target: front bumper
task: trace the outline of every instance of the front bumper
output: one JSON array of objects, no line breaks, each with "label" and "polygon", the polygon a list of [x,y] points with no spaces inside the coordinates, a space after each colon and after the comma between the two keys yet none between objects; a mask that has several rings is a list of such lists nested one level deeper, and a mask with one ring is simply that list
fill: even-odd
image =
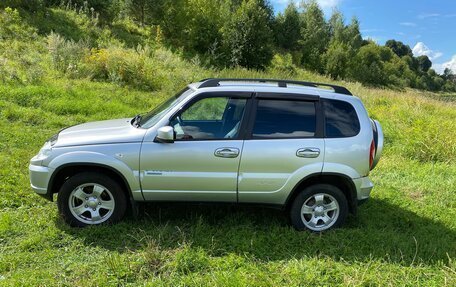
[{"label": "front bumper", "polygon": [[30,164],[29,167],[29,173],[31,186],[34,191],[38,194],[47,198],[49,197],[48,192],[48,186],[49,180],[53,170],[49,167],[41,166]]},{"label": "front bumper", "polygon": [[373,184],[369,177],[363,177],[359,178],[353,179],[353,181],[355,185],[357,193],[357,200],[361,202],[367,200],[370,196],[371,191],[374,185]]}]

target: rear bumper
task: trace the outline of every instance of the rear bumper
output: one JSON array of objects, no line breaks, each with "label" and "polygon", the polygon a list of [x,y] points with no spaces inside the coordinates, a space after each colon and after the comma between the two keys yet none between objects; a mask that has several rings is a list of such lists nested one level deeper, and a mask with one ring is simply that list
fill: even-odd
[{"label": "rear bumper", "polygon": [[48,191],[48,187],[49,179],[52,173],[52,169],[51,169],[47,167],[34,165],[30,164],[29,167],[29,173],[31,186],[34,192],[48,199],[49,199]]},{"label": "rear bumper", "polygon": [[374,185],[373,184],[369,177],[363,177],[359,178],[353,179],[353,181],[355,185],[357,193],[357,200],[361,202],[365,201],[366,200],[370,197],[370,194]]}]

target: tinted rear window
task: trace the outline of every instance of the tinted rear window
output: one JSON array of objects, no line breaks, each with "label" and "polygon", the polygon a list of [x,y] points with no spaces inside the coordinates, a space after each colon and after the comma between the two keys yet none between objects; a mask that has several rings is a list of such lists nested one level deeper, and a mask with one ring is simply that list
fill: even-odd
[{"label": "tinted rear window", "polygon": [[326,124],[325,128],[326,138],[350,137],[355,136],[359,133],[360,129],[360,125],[358,117],[354,108],[351,104],[343,101],[334,100],[330,100],[324,99],[322,101],[325,114],[325,120]]},{"label": "tinted rear window", "polygon": [[256,117],[252,134],[253,138],[289,138],[312,137],[315,135],[316,127],[315,104],[312,102],[285,100],[260,100],[258,103]]}]

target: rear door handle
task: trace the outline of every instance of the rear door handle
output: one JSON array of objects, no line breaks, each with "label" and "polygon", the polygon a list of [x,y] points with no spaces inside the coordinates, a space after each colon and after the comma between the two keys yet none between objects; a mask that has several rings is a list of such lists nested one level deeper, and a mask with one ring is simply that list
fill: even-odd
[{"label": "rear door handle", "polygon": [[320,153],[320,149],[318,148],[313,148],[310,147],[306,148],[302,148],[297,150],[296,155],[297,157],[308,158],[314,158],[318,157]]},{"label": "rear door handle", "polygon": [[236,158],[239,154],[239,149],[237,148],[230,148],[226,147],[224,148],[219,148],[215,150],[214,155],[218,157],[229,158]]}]

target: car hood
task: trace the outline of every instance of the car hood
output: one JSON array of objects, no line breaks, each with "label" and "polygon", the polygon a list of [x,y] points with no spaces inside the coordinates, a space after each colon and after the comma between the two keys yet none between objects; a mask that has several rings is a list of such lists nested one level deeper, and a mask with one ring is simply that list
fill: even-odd
[{"label": "car hood", "polygon": [[104,121],[90,122],[70,127],[63,130],[59,133],[57,142],[56,142],[55,147],[71,146],[79,145],[98,144],[124,143],[131,142],[141,142],[146,131],[145,129],[137,128],[131,125],[131,118],[127,118],[123,119],[109,120]]}]

